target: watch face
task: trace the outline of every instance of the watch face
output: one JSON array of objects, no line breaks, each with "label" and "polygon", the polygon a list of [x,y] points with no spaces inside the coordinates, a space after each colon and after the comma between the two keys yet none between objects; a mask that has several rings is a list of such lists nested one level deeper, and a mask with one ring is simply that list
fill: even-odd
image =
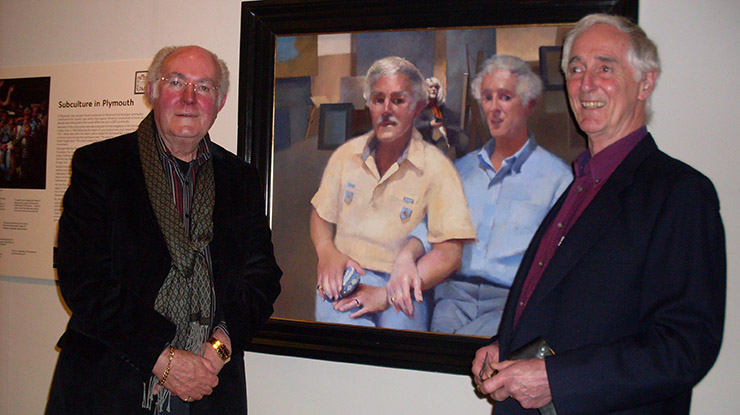
[{"label": "watch face", "polygon": [[213,338],[208,340],[220,358],[226,362],[230,361],[230,352],[224,343],[218,340]]}]

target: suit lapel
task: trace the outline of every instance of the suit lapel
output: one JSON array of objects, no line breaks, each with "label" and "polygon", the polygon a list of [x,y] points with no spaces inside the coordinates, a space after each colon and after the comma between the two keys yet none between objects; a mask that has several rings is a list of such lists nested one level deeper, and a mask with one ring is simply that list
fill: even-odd
[{"label": "suit lapel", "polygon": [[[628,155],[616,169],[575,223],[558,248],[542,276],[520,318],[517,328],[524,326],[528,317],[536,313],[539,305],[569,273],[599,240],[617,215],[625,208],[621,194],[633,182],[636,170],[648,155],[657,150],[657,146],[649,133]],[[543,234],[562,206],[569,188],[548,215],[546,221],[540,228],[535,236],[537,243],[530,246],[526,255],[527,263],[523,261],[511,292],[515,296],[513,301],[507,301],[507,311],[511,313],[511,318],[506,320],[506,324],[513,324],[513,317],[522,286]]]}]

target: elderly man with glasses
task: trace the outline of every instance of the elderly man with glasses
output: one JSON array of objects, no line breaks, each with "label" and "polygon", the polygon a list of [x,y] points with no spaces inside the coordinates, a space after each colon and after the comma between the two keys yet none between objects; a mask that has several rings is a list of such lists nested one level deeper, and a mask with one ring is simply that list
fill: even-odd
[{"label": "elderly man with glasses", "polygon": [[160,414],[246,413],[245,376],[242,352],[272,312],[272,305],[280,291],[279,280],[281,273],[274,259],[269,227],[264,213],[260,181],[254,168],[211,141],[208,132],[226,101],[229,81],[227,66],[211,52],[196,46],[163,48],[150,65],[146,91],[152,110],[135,132],[82,147],[73,155],[71,183],[64,197],[59,227],[58,276],[60,291],[73,316],[57,346],[61,349],[47,407],[47,414]]}]

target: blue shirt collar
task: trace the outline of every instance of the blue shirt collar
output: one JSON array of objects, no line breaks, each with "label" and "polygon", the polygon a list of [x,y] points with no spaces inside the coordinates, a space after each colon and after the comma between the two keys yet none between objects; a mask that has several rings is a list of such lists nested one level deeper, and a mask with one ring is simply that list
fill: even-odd
[{"label": "blue shirt collar", "polygon": [[[522,147],[516,153],[504,160],[502,164],[501,170],[508,168],[514,175],[520,172],[523,165],[536,148],[537,144],[533,135],[530,131],[528,134],[528,139]],[[495,149],[496,142],[493,138],[485,144],[482,147],[478,152],[479,161],[483,164],[485,169],[489,169],[495,171],[491,162],[490,159]]]}]

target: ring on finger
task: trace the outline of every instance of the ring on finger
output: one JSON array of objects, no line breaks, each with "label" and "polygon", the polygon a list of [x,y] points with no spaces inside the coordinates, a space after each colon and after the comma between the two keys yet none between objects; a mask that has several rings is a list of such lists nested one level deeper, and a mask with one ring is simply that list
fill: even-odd
[{"label": "ring on finger", "polygon": [[358,298],[355,298],[354,300],[356,304],[356,305],[358,308],[362,308],[362,305]]}]

